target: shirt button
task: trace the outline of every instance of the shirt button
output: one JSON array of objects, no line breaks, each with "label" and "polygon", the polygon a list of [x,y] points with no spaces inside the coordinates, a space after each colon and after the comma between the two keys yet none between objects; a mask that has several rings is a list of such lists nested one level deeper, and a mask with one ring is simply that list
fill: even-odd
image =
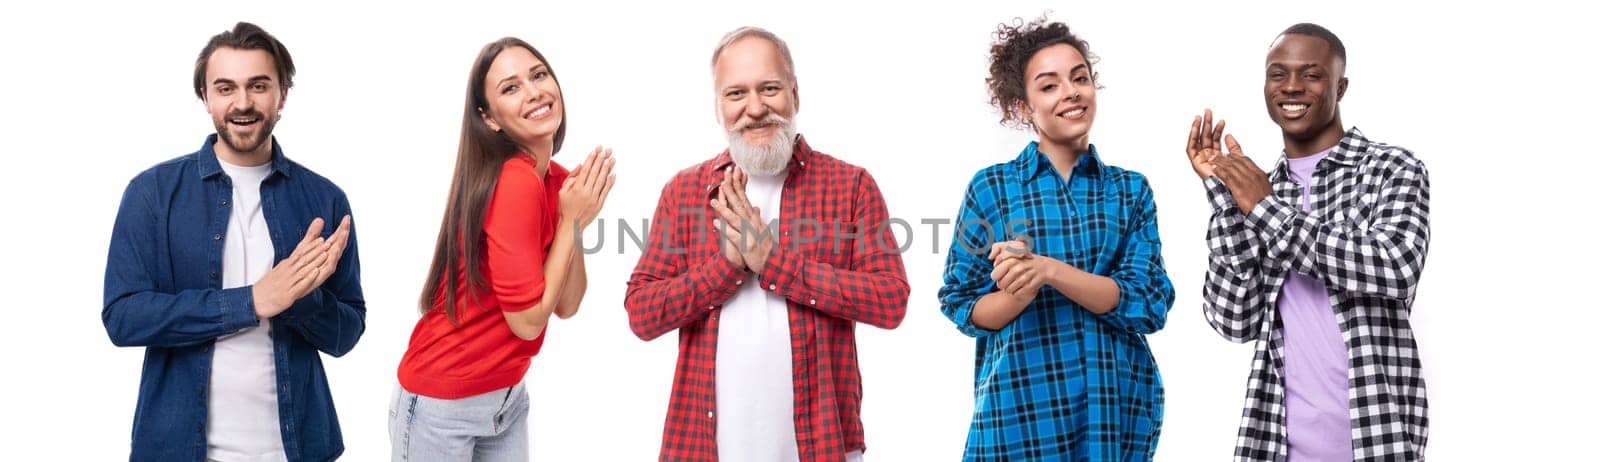
[{"label": "shirt button", "polygon": [[708,411],[707,414],[707,418],[709,419],[713,419],[714,417],[714,411]]},{"label": "shirt button", "polygon": [[210,279],[214,280],[218,279],[218,273],[214,271],[213,271],[209,273]]},{"label": "shirt button", "polygon": [[708,191],[717,189],[715,184],[711,184],[706,186]]},{"label": "shirt button", "polygon": [[220,201],[220,205],[225,207],[226,206],[228,205],[228,201],[224,199]]},{"label": "shirt button", "polygon": [[222,235],[219,233],[213,235],[213,240],[221,240]]},{"label": "shirt button", "polygon": [[776,290],[776,285],[774,284],[769,284],[769,290]]},{"label": "shirt button", "polygon": [[740,280],[736,280],[736,285],[742,285],[743,280],[741,278]]},{"label": "shirt button", "polygon": [[204,425],[203,423],[201,424],[197,424],[196,429],[198,434],[199,433],[204,433]]},{"label": "shirt button", "polygon": [[816,301],[815,299],[810,299],[809,301],[809,305],[815,306],[817,302]]}]

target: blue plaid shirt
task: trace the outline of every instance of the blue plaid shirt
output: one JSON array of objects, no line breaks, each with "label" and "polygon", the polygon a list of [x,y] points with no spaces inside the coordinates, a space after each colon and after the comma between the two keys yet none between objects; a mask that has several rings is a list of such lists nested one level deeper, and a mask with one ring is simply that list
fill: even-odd
[{"label": "blue plaid shirt", "polygon": [[[963,460],[1151,460],[1162,421],[1164,394],[1159,372],[1143,336],[1161,329],[1175,294],[1162,262],[1153,193],[1142,174],[1102,164],[1094,147],[1078,159],[1069,178],[1062,178],[1033,142],[1015,160],[981,170],[971,181],[961,208],[939,296],[943,313],[964,333],[976,338],[975,408]],[[1119,304],[1107,314],[1093,314],[1048,285],[1010,324],[994,332],[974,325],[970,317],[977,299],[998,289],[990,276],[993,266],[986,256],[991,243],[1027,235],[1034,253],[1054,258],[1087,272],[1112,278],[1120,290]]]}]

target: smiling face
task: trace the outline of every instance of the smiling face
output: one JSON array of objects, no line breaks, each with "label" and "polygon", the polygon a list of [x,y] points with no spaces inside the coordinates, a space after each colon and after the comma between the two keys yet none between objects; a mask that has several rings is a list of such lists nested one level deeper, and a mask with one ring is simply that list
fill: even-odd
[{"label": "smiling face", "polygon": [[565,115],[560,87],[547,65],[526,48],[514,46],[505,49],[496,56],[484,78],[485,98],[489,107],[480,109],[481,115],[490,129],[504,133],[524,151],[543,150],[548,151],[552,149],[554,137],[561,125]]},{"label": "smiling face", "polygon": [[1343,136],[1338,106],[1348,84],[1344,76],[1344,61],[1337,56],[1328,42],[1320,38],[1299,34],[1284,34],[1275,41],[1267,56],[1264,96],[1270,117],[1281,129],[1286,142],[1292,145],[1303,145],[1318,150],[1331,146]]},{"label": "smiling face", "polygon": [[268,141],[286,97],[286,92],[282,89],[272,55],[263,50],[219,47],[210,56],[206,65],[204,103],[218,133],[220,142],[216,148],[219,154],[235,162],[247,159],[249,164],[263,163],[270,160],[271,145]]},{"label": "smiling face", "polygon": [[717,95],[717,112],[721,123],[728,136],[730,153],[736,163],[749,172],[760,175],[773,175],[785,168],[793,153],[796,133],[794,120],[799,104],[797,85],[788,71],[782,53],[774,42],[760,37],[745,37],[731,43],[719,55],[713,69]]},{"label": "smiling face", "polygon": [[1071,45],[1063,43],[1041,49],[1028,60],[1024,74],[1024,83],[1026,90],[1026,105],[1023,109],[1040,137],[1040,144],[1070,151],[1057,154],[1075,154],[1088,151],[1088,135],[1096,114],[1096,86],[1089,64],[1081,53]]}]

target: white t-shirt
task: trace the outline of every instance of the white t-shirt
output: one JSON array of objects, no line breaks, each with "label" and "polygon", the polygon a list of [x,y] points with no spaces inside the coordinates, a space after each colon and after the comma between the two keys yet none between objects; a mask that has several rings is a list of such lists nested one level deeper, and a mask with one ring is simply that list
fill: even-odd
[{"label": "white t-shirt", "polygon": [[[717,443],[720,461],[777,462],[799,461],[794,422],[792,356],[788,306],[784,297],[764,289],[752,273],[734,295],[716,314],[720,317],[717,343],[715,396],[717,416]],[[745,191],[752,205],[761,209],[762,220],[769,223],[780,215],[784,172],[774,176],[750,176]],[[776,243],[780,234],[776,228],[769,228]],[[753,241],[755,236],[746,236],[747,241]],[[726,226],[741,226],[735,222]]]},{"label": "white t-shirt", "polygon": [[[207,459],[223,461],[286,461],[281,435],[276,390],[275,358],[270,323],[264,320],[258,325],[218,339],[215,344],[208,396]],[[242,167],[220,162],[233,187],[231,215],[228,222],[222,260],[222,288],[251,286],[270,270],[274,262],[274,249],[260,201],[260,184],[270,172],[270,163],[252,167]]]}]

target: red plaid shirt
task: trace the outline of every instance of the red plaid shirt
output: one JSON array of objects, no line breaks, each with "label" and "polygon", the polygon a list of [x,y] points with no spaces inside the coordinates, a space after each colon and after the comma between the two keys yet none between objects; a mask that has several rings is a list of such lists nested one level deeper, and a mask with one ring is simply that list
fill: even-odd
[{"label": "red plaid shirt", "polygon": [[[898,245],[888,224],[888,213],[877,184],[865,170],[811,149],[799,136],[783,189],[779,226],[771,231],[781,234],[758,278],[760,285],[788,299],[794,384],[794,421],[800,461],[843,461],[846,453],[865,449],[860,412],[862,388],[856,354],[854,328],[857,322],[892,330],[904,317],[910,291]],[[646,341],[678,329],[680,349],[660,454],[661,461],[717,461],[715,375],[719,312],[749,273],[724,258],[711,220],[718,215],[708,204],[732,158],[725,151],[714,158],[679,172],[664,188],[650,228],[648,246],[631,276],[625,304],[634,333]]]}]

